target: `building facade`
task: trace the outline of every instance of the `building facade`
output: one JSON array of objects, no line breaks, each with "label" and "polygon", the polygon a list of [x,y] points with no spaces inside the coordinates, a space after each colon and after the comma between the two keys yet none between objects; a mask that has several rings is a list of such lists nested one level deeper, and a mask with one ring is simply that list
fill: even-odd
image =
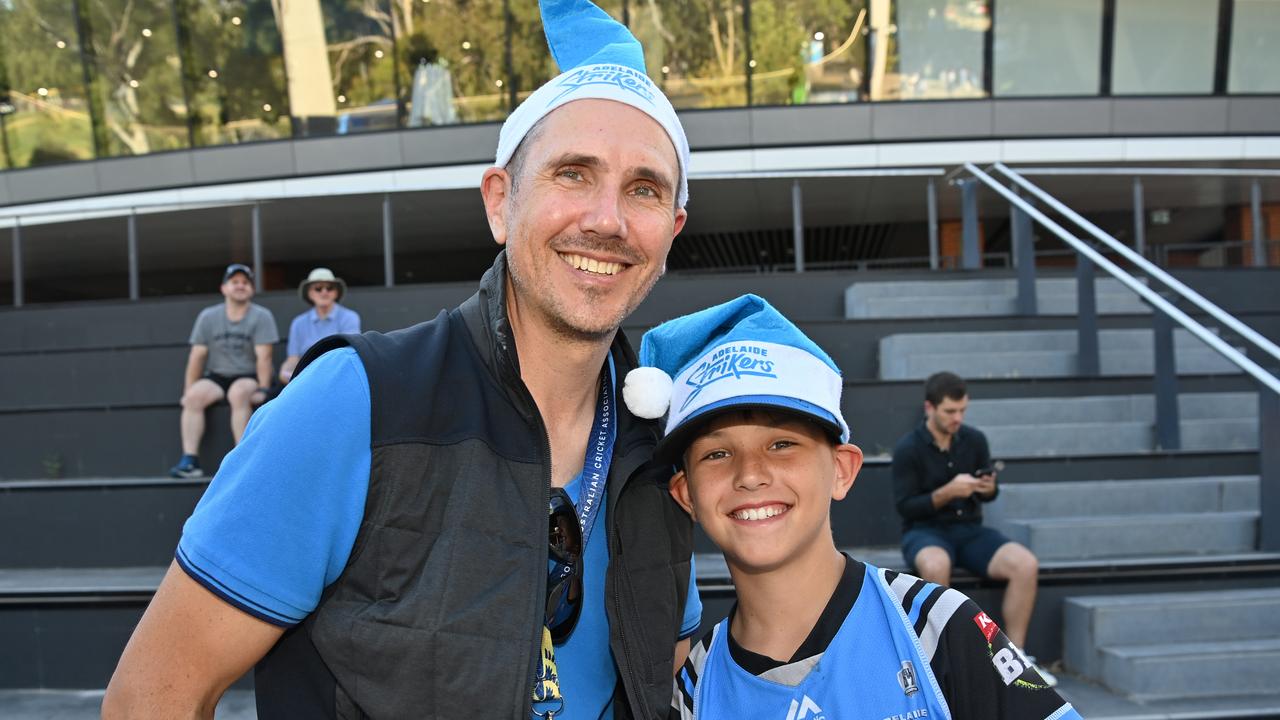
[{"label": "building facade", "polygon": [[[0,253],[0,304],[205,292],[210,270],[235,259],[262,266],[267,287],[288,287],[313,263],[339,264],[356,285],[462,278],[485,266],[492,252],[474,190],[506,113],[556,71],[545,49],[536,3],[492,0],[0,0],[0,230],[10,229],[12,253]],[[672,267],[785,265],[789,244],[770,237],[792,230],[793,178],[743,178],[744,174],[862,169],[880,174],[805,183],[806,226],[830,228],[829,255],[875,261],[921,256],[927,177],[936,184],[959,162],[1276,165],[1280,143],[1280,0],[618,0],[601,4],[643,40],[649,72],[681,111],[695,152],[693,219]],[[1209,192],[1228,215],[1247,188],[1187,188],[1188,203]],[[943,183],[930,192],[944,221],[958,214],[958,201]],[[744,259],[725,249],[725,236],[751,251]],[[1120,187],[1107,212],[1129,201]]]}]

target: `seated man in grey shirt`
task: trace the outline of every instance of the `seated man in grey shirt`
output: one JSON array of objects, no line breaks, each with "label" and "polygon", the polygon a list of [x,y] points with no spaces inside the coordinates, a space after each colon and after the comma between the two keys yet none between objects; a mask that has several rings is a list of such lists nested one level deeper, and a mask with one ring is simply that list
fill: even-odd
[{"label": "seated man in grey shirt", "polygon": [[197,317],[190,338],[191,348],[185,372],[181,419],[182,459],[169,471],[172,477],[193,478],[203,476],[198,460],[198,453],[205,427],[205,409],[225,398],[231,407],[231,428],[236,444],[240,441],[254,406],[261,403],[272,376],[272,347],[279,339],[276,323],[271,311],[250,302],[255,292],[253,271],[243,264],[232,264],[226,268],[220,290],[225,299],[223,303],[205,308]]}]

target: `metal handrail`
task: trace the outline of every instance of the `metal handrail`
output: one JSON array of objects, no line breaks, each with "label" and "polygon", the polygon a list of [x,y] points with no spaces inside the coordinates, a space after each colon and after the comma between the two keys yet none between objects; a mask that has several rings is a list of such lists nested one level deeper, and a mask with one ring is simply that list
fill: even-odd
[{"label": "metal handrail", "polygon": [[1101,176],[1105,175],[1131,177],[1137,176],[1194,177],[1257,178],[1280,178],[1280,170],[1256,168],[1194,168],[1160,167],[1028,167],[1019,169],[1022,175],[1055,176]]},{"label": "metal handrail", "polygon": [[1159,281],[1275,359],[1280,361],[1280,347],[1192,289],[1079,214],[1002,163],[997,162],[992,167],[1051,208],[1060,213],[1152,277]]},{"label": "metal handrail", "polygon": [[922,168],[868,168],[764,171],[714,171],[689,173],[688,181],[721,180],[797,179],[828,178],[918,177],[945,177],[946,171],[942,168],[924,167]]},{"label": "metal handrail", "polygon": [[1045,227],[1088,259],[1145,300],[1177,322],[1194,335],[1274,392],[1280,395],[1280,379],[1270,373],[1178,308],[1093,248],[1081,239],[1076,237],[1052,219],[971,163],[965,163],[964,167],[973,176]]}]

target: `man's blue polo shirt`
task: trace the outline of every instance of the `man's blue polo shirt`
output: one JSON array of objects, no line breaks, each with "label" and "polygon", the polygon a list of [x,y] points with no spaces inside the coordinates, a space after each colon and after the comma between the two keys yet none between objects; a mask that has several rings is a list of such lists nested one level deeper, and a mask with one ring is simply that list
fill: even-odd
[{"label": "man's blue polo shirt", "polygon": [[[240,445],[228,454],[185,527],[176,554],[179,563],[192,578],[239,609],[278,626],[300,623],[317,605],[324,587],[336,580],[346,565],[362,519],[370,470],[370,397],[365,369],[353,349],[345,348],[322,355],[275,399],[255,412]],[[564,719],[611,717],[611,700],[617,679],[608,643],[603,576],[608,562],[607,533],[593,533],[586,549],[584,608],[577,629],[557,652],[557,664],[566,698]],[[680,636],[690,637],[698,628],[703,606],[692,581]],[[571,497],[577,497],[576,487],[569,487]]]}]

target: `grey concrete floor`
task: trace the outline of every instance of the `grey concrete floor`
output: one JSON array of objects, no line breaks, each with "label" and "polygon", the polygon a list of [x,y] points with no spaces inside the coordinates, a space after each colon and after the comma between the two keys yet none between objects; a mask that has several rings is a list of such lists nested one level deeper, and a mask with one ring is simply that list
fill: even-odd
[{"label": "grey concrete floor", "polygon": [[[1058,690],[1088,720],[1208,720],[1280,718],[1280,695],[1265,695],[1243,698],[1225,698],[1143,704],[1136,703],[1111,693],[1106,688],[1074,677],[1060,675]],[[0,690],[0,718],[7,720],[89,720],[98,718],[103,691],[47,690]],[[256,720],[253,692],[248,690],[232,690],[225,695],[216,712],[216,720]]]},{"label": "grey concrete floor", "polygon": [[1185,699],[1162,702],[1138,703],[1113,693],[1103,686],[1069,675],[1059,674],[1058,692],[1075,707],[1081,715],[1089,720],[1187,720],[1280,718],[1280,695],[1271,694],[1246,697]]},{"label": "grey concrete floor", "polygon": [[[7,720],[89,720],[98,718],[104,690],[2,690],[0,694],[0,718]],[[234,690],[226,693],[216,710],[215,716],[217,720],[257,720],[253,692],[249,690]]]}]

